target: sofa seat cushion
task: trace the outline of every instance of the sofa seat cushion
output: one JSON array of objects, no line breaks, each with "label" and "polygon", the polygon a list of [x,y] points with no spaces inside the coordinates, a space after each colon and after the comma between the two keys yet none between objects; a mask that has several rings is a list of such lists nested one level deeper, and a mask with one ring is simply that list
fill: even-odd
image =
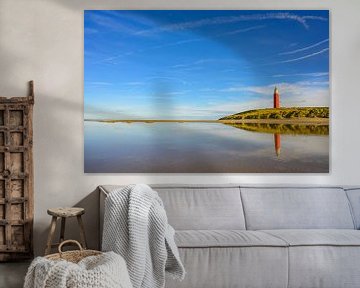
[{"label": "sofa seat cushion", "polygon": [[289,271],[288,288],[302,288],[307,287],[330,288],[337,288],[341,287],[358,288],[360,281],[360,231],[344,229],[325,229],[309,230],[305,229],[303,230],[269,230],[263,231],[288,243]]},{"label": "sofa seat cushion", "polygon": [[175,241],[179,247],[183,248],[212,247],[236,247],[269,246],[274,247],[272,246],[286,247],[288,246],[286,242],[282,240],[267,233],[259,231],[230,230],[229,230],[180,230],[176,232],[175,237]]},{"label": "sofa seat cushion", "polygon": [[250,288],[287,288],[288,280],[288,251],[289,247],[262,246],[256,247],[197,247],[179,248],[179,254],[186,271],[186,275],[183,281],[173,280],[170,274],[166,280],[166,288]]},{"label": "sofa seat cushion", "polygon": [[296,230],[292,229],[290,230],[262,230],[262,232],[275,237],[284,241],[290,246],[355,246],[360,246],[360,231],[356,230],[340,229],[298,229]]}]

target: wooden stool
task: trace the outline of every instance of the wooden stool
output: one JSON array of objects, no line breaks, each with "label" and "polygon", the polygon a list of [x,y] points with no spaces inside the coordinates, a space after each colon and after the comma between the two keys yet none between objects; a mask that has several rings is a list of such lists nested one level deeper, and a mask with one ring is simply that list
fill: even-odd
[{"label": "wooden stool", "polygon": [[[64,240],[65,226],[66,222],[66,218],[73,217],[77,217],[78,222],[80,230],[81,243],[84,249],[87,247],[85,235],[84,227],[81,216],[85,213],[84,208],[72,207],[74,208],[51,208],[47,210],[47,213],[52,216],[52,218],[45,253],[47,256],[51,251],[51,247],[56,247]],[[52,241],[56,227],[58,217],[62,218],[61,219],[60,242],[52,244]]]}]

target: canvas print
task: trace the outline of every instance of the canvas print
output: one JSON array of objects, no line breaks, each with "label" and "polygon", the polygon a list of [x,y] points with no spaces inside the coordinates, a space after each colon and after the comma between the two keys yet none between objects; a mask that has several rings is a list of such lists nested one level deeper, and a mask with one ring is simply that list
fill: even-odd
[{"label": "canvas print", "polygon": [[140,11],[120,10],[86,10],[84,14],[84,169],[86,173],[313,173],[329,173],[329,110],[330,102],[329,79],[329,12],[325,10],[188,10],[144,10]]}]

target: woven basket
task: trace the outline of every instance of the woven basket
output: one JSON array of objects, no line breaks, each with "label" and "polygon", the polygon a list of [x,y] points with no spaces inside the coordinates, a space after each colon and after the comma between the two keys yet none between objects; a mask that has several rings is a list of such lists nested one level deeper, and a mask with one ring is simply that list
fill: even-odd
[{"label": "woven basket", "polygon": [[[83,259],[89,256],[94,256],[102,254],[100,251],[83,249],[81,245],[78,241],[74,240],[66,240],[61,243],[58,248],[58,253],[56,253],[45,256],[47,259],[56,261],[57,260],[65,260],[70,262],[77,263]],[[62,249],[63,245],[68,244],[70,243],[75,244],[79,247],[79,250],[69,251],[67,251],[63,252]]]}]

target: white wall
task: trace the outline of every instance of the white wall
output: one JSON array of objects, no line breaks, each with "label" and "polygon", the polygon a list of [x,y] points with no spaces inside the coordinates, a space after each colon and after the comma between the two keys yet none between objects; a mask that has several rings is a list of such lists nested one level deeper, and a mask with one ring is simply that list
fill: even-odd
[{"label": "white wall", "polygon": [[[93,192],[99,184],[123,184],[139,182],[152,183],[251,183],[338,184],[355,185],[360,183],[360,120],[359,116],[360,100],[359,88],[360,76],[360,0],[290,0],[286,1],[252,0],[185,0],[179,1],[157,0],[113,0],[56,0],[0,0],[0,96],[16,96],[27,95],[27,81],[34,79],[36,92],[34,120],[35,192],[35,248],[37,253],[42,253],[50,219],[46,212],[47,207],[82,205],[88,210],[85,218],[87,235],[92,248],[97,244],[97,195]],[[215,175],[193,174],[84,174],[83,169],[83,9],[198,9],[329,9],[331,14],[331,80],[332,84],[331,155],[331,172],[327,174],[264,174],[219,174]]]}]

